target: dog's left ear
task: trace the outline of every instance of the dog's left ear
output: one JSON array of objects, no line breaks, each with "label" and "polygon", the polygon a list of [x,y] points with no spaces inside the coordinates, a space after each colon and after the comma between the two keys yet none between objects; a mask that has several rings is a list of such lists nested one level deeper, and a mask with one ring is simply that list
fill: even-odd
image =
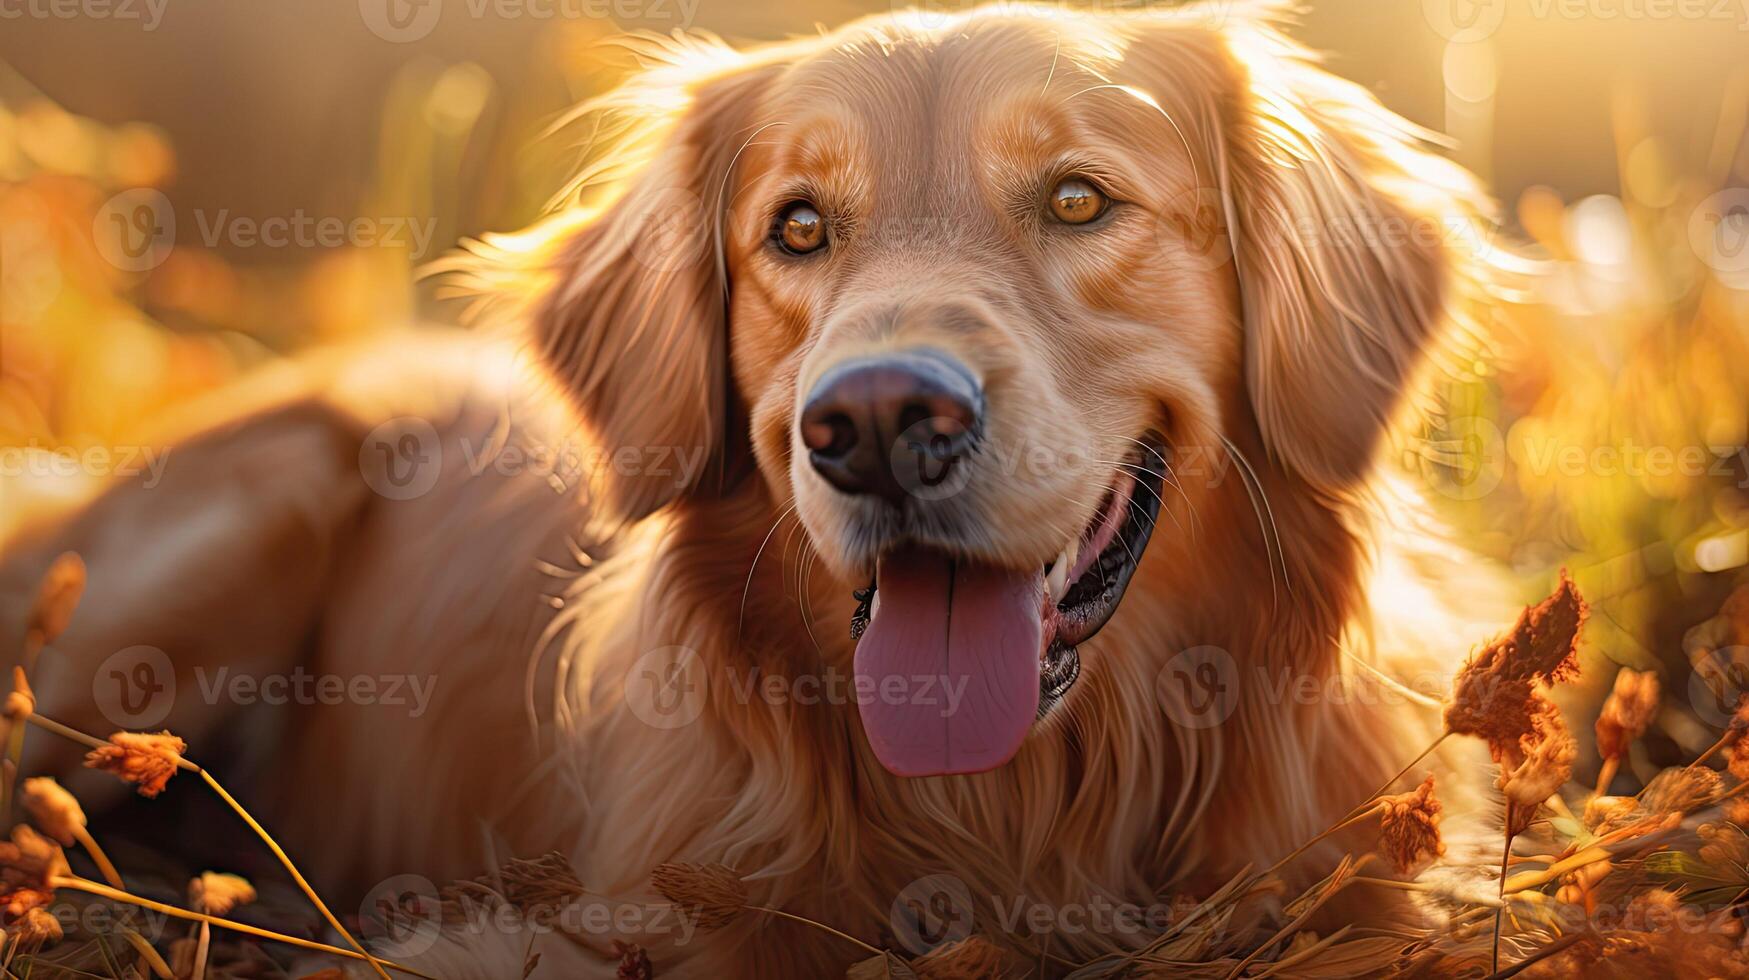
[{"label": "dog's left ear", "polygon": [[1422,131],[1382,107],[1369,92],[1320,68],[1309,54],[1266,25],[1244,24],[1222,31],[1237,83],[1222,120],[1226,224],[1231,239],[1244,321],[1246,386],[1265,443],[1272,456],[1315,487],[1338,493],[1368,475],[1378,448],[1426,356],[1449,332],[1451,297],[1471,270],[1478,214],[1489,207],[1470,174],[1427,148]]},{"label": "dog's left ear", "polygon": [[674,53],[715,56],[707,71],[677,65],[653,71],[614,95],[605,111],[631,118],[633,132],[599,170],[635,169],[614,199],[602,209],[575,208],[543,232],[557,247],[544,261],[544,275],[551,280],[528,319],[531,342],[548,371],[579,410],[600,444],[600,462],[590,472],[591,509],[600,517],[636,521],[732,469],[733,396],[727,377],[727,286],[721,261],[724,197],[736,156],[748,135],[747,122],[776,67],[740,63],[732,50],[701,45]]}]

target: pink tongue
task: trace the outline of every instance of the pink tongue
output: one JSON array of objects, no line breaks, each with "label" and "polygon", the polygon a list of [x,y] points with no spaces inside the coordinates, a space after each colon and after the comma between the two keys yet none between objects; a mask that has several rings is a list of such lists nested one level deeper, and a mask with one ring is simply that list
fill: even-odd
[{"label": "pink tongue", "polygon": [[866,736],[880,762],[895,775],[912,776],[978,772],[998,767],[1015,755],[1037,714],[1042,639],[1043,572],[1020,572],[951,559],[939,553],[909,548],[882,559],[877,573],[878,607],[856,649],[854,663],[860,712]]}]

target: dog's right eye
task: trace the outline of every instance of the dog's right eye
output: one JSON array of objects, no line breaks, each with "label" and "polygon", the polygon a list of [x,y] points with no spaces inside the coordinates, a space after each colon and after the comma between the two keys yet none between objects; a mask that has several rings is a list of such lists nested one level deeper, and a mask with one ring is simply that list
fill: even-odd
[{"label": "dog's right eye", "polygon": [[795,255],[804,255],[815,251],[824,245],[827,239],[825,220],[809,202],[799,201],[787,205],[778,215],[772,230],[772,240],[787,253]]}]

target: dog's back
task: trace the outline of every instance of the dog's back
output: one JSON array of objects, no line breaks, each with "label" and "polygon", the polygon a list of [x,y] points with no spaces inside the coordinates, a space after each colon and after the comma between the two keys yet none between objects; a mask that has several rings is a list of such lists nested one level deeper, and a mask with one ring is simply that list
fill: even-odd
[{"label": "dog's back", "polygon": [[[70,629],[43,658],[34,679],[41,713],[101,736],[118,729],[167,728],[188,740],[192,758],[241,747],[229,766],[323,884],[356,891],[399,869],[459,877],[477,873],[488,861],[479,826],[548,827],[552,820],[497,820],[519,807],[535,807],[563,781],[541,777],[553,746],[540,741],[533,721],[549,709],[551,666],[532,662],[565,581],[588,557],[581,535],[587,508],[574,492],[579,455],[564,449],[570,432],[519,371],[515,352],[483,338],[413,335],[371,349],[338,351],[279,365],[191,409],[174,423],[161,468],[106,486],[89,504],[29,526],[5,546],[0,571],[0,635],[20,635],[36,582],[57,554],[76,550],[89,568],[88,590]],[[71,773],[78,754],[55,739],[32,738],[24,771]],[[79,788],[94,801],[114,798],[120,785],[94,778]],[[514,854],[554,841],[499,841]]]}]

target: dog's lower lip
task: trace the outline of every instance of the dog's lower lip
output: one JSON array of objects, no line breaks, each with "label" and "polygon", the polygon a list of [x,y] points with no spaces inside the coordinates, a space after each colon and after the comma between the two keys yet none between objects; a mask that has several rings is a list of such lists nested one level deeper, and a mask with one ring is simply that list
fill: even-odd
[{"label": "dog's lower lip", "polygon": [[1127,502],[1124,520],[1114,537],[1083,575],[1071,584],[1055,608],[1055,635],[1046,651],[1041,681],[1040,717],[1069,691],[1081,669],[1077,646],[1092,637],[1109,621],[1121,600],[1148,543],[1161,505],[1165,475],[1164,440],[1152,431],[1141,440],[1141,449],[1132,465],[1134,478]]}]

